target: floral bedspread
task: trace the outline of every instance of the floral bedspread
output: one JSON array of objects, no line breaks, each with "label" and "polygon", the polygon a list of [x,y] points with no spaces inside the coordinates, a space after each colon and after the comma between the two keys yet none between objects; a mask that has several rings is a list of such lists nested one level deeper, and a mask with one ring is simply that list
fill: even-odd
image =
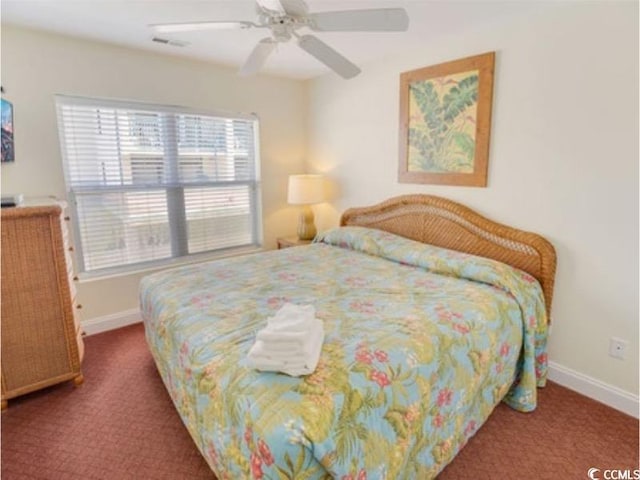
[{"label": "floral bedspread", "polygon": [[[161,375],[179,413],[204,457],[219,479],[415,479],[434,478],[483,423],[500,400],[523,412],[536,408],[536,385],[543,386],[546,375],[546,318],[542,293],[537,281],[525,273],[497,262],[425,245],[379,231],[356,227],[341,227],[320,236],[310,245],[184,267],[151,275],[141,281],[141,304],[148,343]],[[320,363],[313,374],[298,379],[277,373],[259,372],[249,367],[246,357],[257,333],[284,302],[314,305],[326,332]]]}]

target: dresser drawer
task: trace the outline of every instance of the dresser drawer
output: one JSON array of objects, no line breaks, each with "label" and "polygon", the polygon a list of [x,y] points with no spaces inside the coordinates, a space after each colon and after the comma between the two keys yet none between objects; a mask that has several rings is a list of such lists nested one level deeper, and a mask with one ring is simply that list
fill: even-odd
[{"label": "dresser drawer", "polygon": [[72,302],[74,302],[76,298],[77,294],[77,291],[75,283],[72,278],[69,278],[69,288]]},{"label": "dresser drawer", "polygon": [[76,332],[76,342],[77,342],[79,358],[80,362],[82,362],[84,357],[84,347],[83,334],[81,328],[78,327],[78,329]]},{"label": "dresser drawer", "polygon": [[74,323],[77,329],[81,327],[82,323],[82,316],[81,312],[82,308],[82,305],[77,303],[75,300],[72,305],[74,319]]}]

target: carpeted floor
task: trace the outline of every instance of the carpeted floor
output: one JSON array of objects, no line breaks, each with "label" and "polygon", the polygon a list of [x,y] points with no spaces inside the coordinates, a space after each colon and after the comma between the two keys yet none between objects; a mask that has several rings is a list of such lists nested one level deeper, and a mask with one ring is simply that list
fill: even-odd
[{"label": "carpeted floor", "polygon": [[[195,447],[168,397],[145,343],[142,326],[139,324],[86,338],[86,354],[84,365],[85,384],[77,389],[66,383],[10,401],[8,410],[2,413],[1,463],[3,480],[20,479],[118,479],[211,479],[213,475]],[[588,468],[638,469],[638,421],[551,382],[548,387],[540,391],[540,405],[532,414],[521,414],[501,404],[477,434],[438,478],[446,480],[490,479],[586,479]]]}]

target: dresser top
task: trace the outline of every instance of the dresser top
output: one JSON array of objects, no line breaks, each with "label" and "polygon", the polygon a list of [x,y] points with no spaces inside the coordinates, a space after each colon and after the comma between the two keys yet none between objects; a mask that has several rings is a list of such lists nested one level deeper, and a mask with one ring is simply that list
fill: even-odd
[{"label": "dresser top", "polygon": [[56,205],[65,207],[67,203],[53,196],[30,196],[28,197],[24,197],[21,203],[15,208],[30,207],[35,207],[52,206]]},{"label": "dresser top", "polygon": [[33,197],[29,198],[25,198],[23,202],[18,206],[14,207],[4,207],[1,209],[2,219],[52,215],[60,215],[62,210],[66,208],[66,202],[49,197]]}]

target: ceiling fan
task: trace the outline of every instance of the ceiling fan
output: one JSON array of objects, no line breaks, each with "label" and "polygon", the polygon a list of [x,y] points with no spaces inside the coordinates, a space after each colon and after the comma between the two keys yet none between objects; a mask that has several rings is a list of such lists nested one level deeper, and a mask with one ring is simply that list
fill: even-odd
[{"label": "ceiling fan", "polygon": [[202,21],[186,23],[172,23],[151,25],[158,33],[175,33],[202,30],[265,28],[271,30],[271,35],[262,39],[254,48],[239,72],[243,76],[253,75],[259,71],[278,44],[295,38],[298,46],[344,78],[349,79],[359,74],[361,70],[349,60],[315,36],[307,34],[300,35],[297,31],[304,26],[316,32],[343,32],[347,31],[366,32],[390,32],[407,31],[409,23],[408,15],[403,8],[384,8],[337,11],[310,13],[304,0],[255,0],[258,17],[257,22],[245,21]]}]

